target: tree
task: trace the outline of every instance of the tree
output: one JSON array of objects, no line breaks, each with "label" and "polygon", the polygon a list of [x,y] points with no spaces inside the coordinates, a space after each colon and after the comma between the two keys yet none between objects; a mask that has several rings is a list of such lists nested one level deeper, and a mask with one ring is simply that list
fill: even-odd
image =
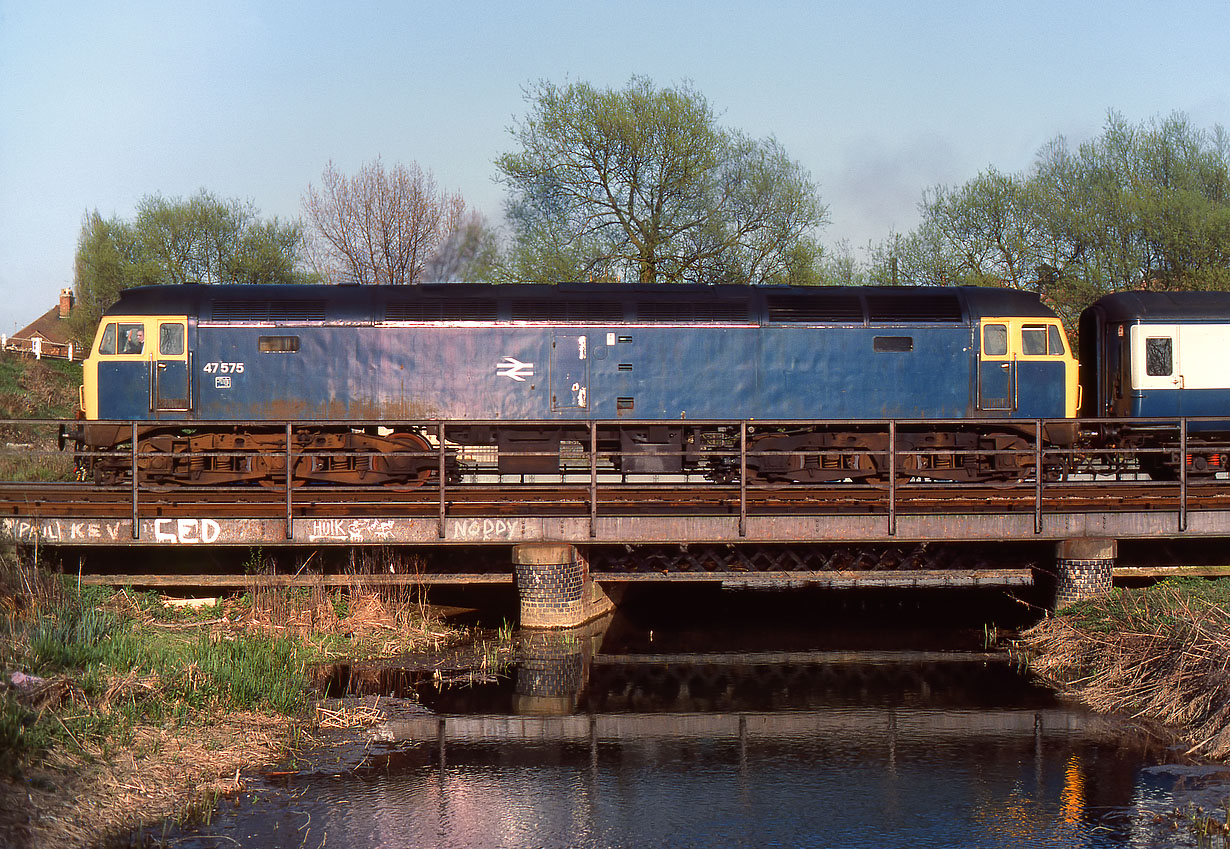
[{"label": "tree", "polygon": [[96,210],[85,215],[78,241],[74,283],[76,304],[70,316],[70,327],[76,341],[88,345],[103,311],[118,299],[121,290],[140,285],[197,283],[202,284],[301,282],[307,278],[300,270],[301,230],[298,224],[262,219],[250,203],[220,199],[203,190],[189,199],[167,199],[154,194],[139,201],[135,220],[104,219]]},{"label": "tree", "polygon": [[412,285],[421,281],[428,262],[458,228],[466,208],[462,196],[438,190],[433,176],[414,164],[398,165],[387,172],[379,158],[365,165],[351,178],[339,173],[330,161],[322,174],[320,190],[309,186],[301,204],[312,228],[310,258],[314,268],[326,282],[339,283]]},{"label": "tree", "polygon": [[544,81],[525,91],[530,113],[510,131],[522,149],[499,157],[496,162],[511,193],[506,212],[515,232],[506,271],[511,277],[547,282],[563,279],[632,278],[641,282],[779,282],[815,270],[799,268],[800,244],[811,237],[827,216],[809,174],[772,139],[754,140],[718,125],[716,114],[705,97],[687,85],[659,89],[645,77],[634,77],[623,90],[602,90],[580,82],[561,87]]},{"label": "tree", "polygon": [[1012,176],[990,168],[959,187],[937,187],[928,191],[920,205],[921,221],[915,232],[877,250],[881,264],[888,255],[898,257],[903,279],[911,283],[968,283],[1036,290],[1071,323],[1088,302],[1107,292],[1131,288],[1230,288],[1230,143],[1220,127],[1208,132],[1197,130],[1180,114],[1134,126],[1111,112],[1101,135],[1073,149],[1059,136],[1040,149],[1031,170]]}]

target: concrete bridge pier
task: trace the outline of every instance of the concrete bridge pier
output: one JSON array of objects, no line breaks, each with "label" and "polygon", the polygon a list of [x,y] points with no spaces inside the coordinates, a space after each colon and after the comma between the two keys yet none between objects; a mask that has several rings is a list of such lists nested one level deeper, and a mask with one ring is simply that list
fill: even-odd
[{"label": "concrete bridge pier", "polygon": [[576,547],[565,543],[529,543],[513,546],[512,556],[520,605],[520,623],[522,628],[555,629],[576,627],[612,611],[614,604],[599,585],[590,578],[587,559]]},{"label": "concrete bridge pier", "polygon": [[1057,546],[1056,557],[1056,571],[1057,577],[1055,611],[1076,603],[1108,594],[1112,589],[1113,570],[1117,554],[1117,543],[1116,539],[1091,538],[1081,538],[1061,541]]}]

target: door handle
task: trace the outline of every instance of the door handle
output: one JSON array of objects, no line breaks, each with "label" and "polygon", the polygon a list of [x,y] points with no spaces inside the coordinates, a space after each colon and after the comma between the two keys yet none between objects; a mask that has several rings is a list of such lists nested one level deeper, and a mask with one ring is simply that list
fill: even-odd
[{"label": "door handle", "polygon": [[1000,365],[1001,370],[1009,370],[1010,368],[1010,364],[1006,362]]}]

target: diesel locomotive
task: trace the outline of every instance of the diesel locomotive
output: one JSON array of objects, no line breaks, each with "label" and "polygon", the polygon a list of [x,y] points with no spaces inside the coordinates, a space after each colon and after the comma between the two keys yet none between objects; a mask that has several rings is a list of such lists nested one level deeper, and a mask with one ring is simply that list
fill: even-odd
[{"label": "diesel locomotive", "polygon": [[586,284],[556,286],[455,284],[414,286],[177,286],[131,288],[106,312],[85,365],[78,424],[65,435],[78,449],[82,473],[106,484],[130,474],[132,434],[139,432],[136,458],[143,480],[185,484],[265,483],[420,484],[441,471],[439,422],[447,421],[447,474],[461,476],[473,448],[491,453],[498,474],[558,474],[568,445],[593,443],[617,473],[696,474],[715,481],[732,481],[743,467],[758,480],[801,483],[884,479],[888,437],[877,421],[905,420],[895,433],[900,472],[918,478],[959,481],[1012,480],[1030,473],[1036,420],[1048,420],[1043,437],[1049,445],[1072,445],[1077,436],[1078,368],[1057,315],[1032,294],[997,288],[783,287]]}]

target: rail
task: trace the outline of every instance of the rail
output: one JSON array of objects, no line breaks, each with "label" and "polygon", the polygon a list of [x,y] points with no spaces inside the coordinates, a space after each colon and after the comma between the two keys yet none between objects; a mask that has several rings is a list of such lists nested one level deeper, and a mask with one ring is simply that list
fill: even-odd
[{"label": "rail", "polygon": [[[591,538],[601,516],[622,515],[625,490],[712,493],[733,513],[737,509],[739,538],[746,536],[750,509],[807,511],[807,501],[794,500],[780,508],[764,507],[765,497],[821,489],[848,496],[847,510],[884,515],[889,536],[895,536],[900,513],[931,491],[986,488],[984,480],[965,484],[941,479],[966,464],[999,469],[1003,478],[992,485],[1032,508],[1035,533],[1041,533],[1055,495],[1068,487],[1096,484],[1112,503],[1120,486],[1145,487],[1176,512],[1179,534],[1187,530],[1191,495],[1228,487],[1229,429],[1225,420],[1206,418],[1081,420],[1074,423],[1084,438],[1072,444],[1057,444],[1046,435],[1073,424],[1072,420],[1014,420],[996,419],[855,421],[813,420],[684,421],[664,423],[697,437],[704,433],[719,438],[701,452],[696,445],[652,446],[652,453],[613,444],[608,436],[621,430],[663,426],[664,422],[643,420],[519,422],[565,433],[558,448],[527,450],[465,444],[449,437],[463,429],[508,426],[508,422],[440,421],[231,421],[214,424],[237,428],[258,427],[281,436],[277,451],[176,452],[175,462],[227,458],[249,463],[256,455],[279,455],[282,472],[259,489],[280,491],[288,540],[295,517],[305,515],[310,495],[330,490],[330,485],[304,484],[294,474],[305,460],[371,468],[378,458],[416,461],[426,480],[414,490],[426,499],[430,492],[441,540],[456,498],[479,486],[518,486],[526,493],[555,489],[585,497],[578,513],[588,516]],[[119,450],[74,452],[60,449],[60,427],[81,424],[51,420],[1,420],[0,478],[8,481],[71,480],[78,466],[96,458],[123,459],[128,479],[102,486],[82,480],[81,488],[127,493],[135,539],[145,504],[177,488],[149,469],[169,456],[143,436],[177,422],[102,422],[122,428],[129,437]],[[419,434],[425,449],[385,452],[342,450],[308,451],[295,440],[300,431],[324,427],[366,432]],[[831,429],[857,434],[866,447],[836,446],[771,449],[763,437],[776,434],[819,434]],[[939,431],[967,434],[1011,424],[1013,437],[997,447],[926,447],[927,434]],[[803,486],[757,469],[787,468],[851,468],[847,479]],[[500,459],[558,461],[557,473],[501,473]],[[250,485],[179,488],[192,491],[230,493],[240,506],[257,487]],[[648,458],[673,472],[633,471]],[[926,509],[943,513],[944,503],[931,503]]]}]

